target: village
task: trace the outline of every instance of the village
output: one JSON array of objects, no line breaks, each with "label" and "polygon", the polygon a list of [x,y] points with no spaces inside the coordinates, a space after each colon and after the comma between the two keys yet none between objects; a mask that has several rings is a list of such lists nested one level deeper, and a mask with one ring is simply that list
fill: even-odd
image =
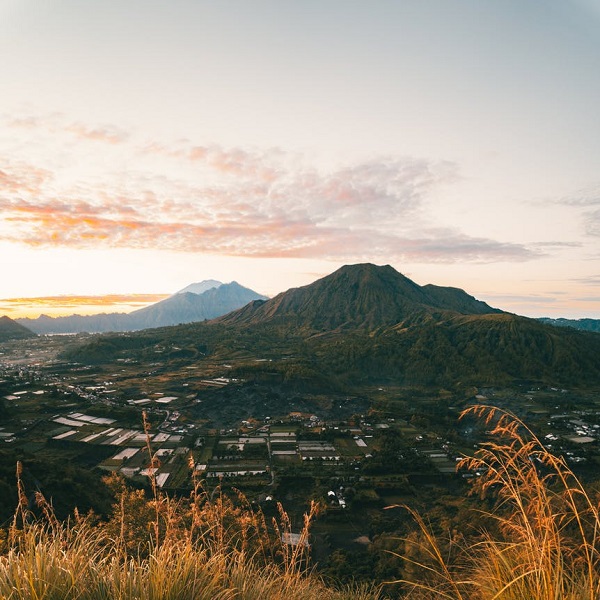
[{"label": "village", "polygon": [[[378,386],[342,393],[320,390],[301,391],[279,387],[270,380],[254,382],[242,379],[234,361],[176,365],[158,360],[147,364],[125,356],[103,366],[53,360],[53,349],[61,340],[39,337],[34,343],[5,345],[0,356],[0,451],[25,465],[41,460],[53,464],[78,466],[78,476],[90,475],[90,487],[97,497],[107,476],[117,475],[136,489],[159,489],[167,495],[185,498],[199,485],[209,498],[221,493],[241,496],[269,519],[276,517],[279,505],[289,514],[294,532],[301,529],[304,515],[313,501],[319,503],[319,516],[312,528],[311,545],[314,558],[326,563],[335,551],[347,552],[355,565],[368,564],[368,550],[381,536],[405,526],[406,514],[386,507],[409,505],[434,505],[442,497],[444,506],[465,505],[470,484],[480,473],[456,469],[460,460],[491,440],[488,426],[470,418],[460,419],[461,411],[476,404],[495,405],[523,419],[547,449],[563,457],[579,474],[594,479],[600,460],[600,403],[593,391],[582,394],[562,389],[527,385],[510,388],[470,388],[466,393],[432,389],[406,389]],[[15,468],[7,464],[5,482]]]},{"label": "village", "polygon": [[[447,440],[422,420],[390,417],[384,418],[378,413],[353,415],[350,419],[327,420],[318,414],[293,411],[286,414],[244,419],[221,429],[189,418],[189,406],[201,402],[198,394],[177,395],[160,392],[141,398],[120,398],[115,381],[96,381],[90,386],[88,373],[79,383],[76,377],[48,376],[31,367],[2,364],[2,400],[11,413],[21,414],[21,427],[0,427],[0,442],[36,447],[44,444],[94,445],[111,454],[98,462],[97,467],[103,471],[119,473],[129,479],[142,483],[152,476],[158,486],[166,490],[180,491],[189,488],[195,477],[210,482],[226,482],[257,491],[260,498],[272,497],[277,476],[289,472],[317,472],[321,476],[355,481],[358,472],[365,482],[370,461],[381,452],[382,436],[390,430],[400,435],[406,446],[428,464],[429,472],[451,477],[456,471],[456,462],[469,446],[468,441]],[[544,444],[550,449],[559,449],[573,464],[586,462],[597,446],[600,430],[597,410],[549,413],[544,424]],[[240,385],[224,377],[200,380],[203,386],[220,387]],[[332,494],[339,506],[346,507],[345,498]],[[390,472],[398,471],[397,465],[390,465]],[[118,418],[125,408],[126,419]],[[527,390],[529,399],[536,392]]]},{"label": "village", "polygon": [[[89,368],[76,365],[59,373],[49,373],[35,365],[17,365],[5,362],[0,369],[2,397],[12,416],[12,423],[22,425],[0,428],[0,440],[33,451],[42,451],[46,448],[93,448],[99,459],[96,466],[102,471],[118,473],[138,484],[147,484],[149,476],[165,491],[185,492],[196,478],[202,478],[208,486],[232,485],[263,501],[275,497],[279,478],[300,473],[317,477],[321,481],[358,482],[361,478],[366,486],[368,477],[362,472],[381,451],[382,436],[391,431],[396,432],[440,474],[454,474],[455,459],[446,440],[431,431],[412,425],[407,420],[364,413],[337,419],[327,418],[314,412],[291,411],[287,413],[245,418],[224,427],[215,427],[214,423],[190,418],[191,411],[202,405],[202,393],[190,393],[190,382],[180,384],[177,391],[154,391],[143,397],[125,397],[117,372],[109,379],[90,372]],[[199,389],[219,389],[238,386],[240,382],[220,376],[198,379]],[[339,490],[324,489],[323,493],[330,506],[345,508],[348,501]],[[400,472],[396,463],[389,468],[391,473]]]},{"label": "village", "polygon": [[[400,500],[410,490],[423,485],[449,486],[474,474],[456,472],[459,458],[471,455],[488,439],[485,427],[459,420],[460,411],[473,404],[492,404],[512,412],[529,424],[548,449],[565,457],[574,467],[593,469],[600,461],[600,408],[594,395],[574,398],[571,392],[557,388],[473,389],[472,395],[453,395],[446,392],[373,388],[351,397],[322,393],[286,395],[269,384],[254,386],[232,375],[233,363],[190,365],[177,369],[160,361],[144,365],[124,357],[103,368],[52,360],[53,350],[61,341],[47,337],[26,344],[5,345],[0,361],[0,445],[33,454],[67,455],[76,462],[83,455],[87,466],[101,473],[117,473],[140,487],[152,482],[169,493],[187,493],[200,479],[208,489],[220,486],[241,489],[251,500],[263,502],[282,499],[300,505],[314,495],[332,509],[347,509],[366,502],[377,505]],[[303,487],[292,484],[302,479]]]}]

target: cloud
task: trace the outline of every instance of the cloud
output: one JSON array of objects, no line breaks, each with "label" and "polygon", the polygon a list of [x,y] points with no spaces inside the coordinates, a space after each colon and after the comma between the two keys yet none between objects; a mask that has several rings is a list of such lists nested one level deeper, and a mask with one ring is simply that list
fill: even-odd
[{"label": "cloud", "polygon": [[92,247],[103,244],[113,247],[169,249],[178,251],[201,252],[234,256],[319,258],[336,260],[394,259],[418,262],[445,262],[464,261],[487,262],[499,260],[528,260],[537,255],[523,245],[500,243],[490,239],[470,237],[456,232],[446,231],[443,237],[435,233],[419,237],[382,232],[373,227],[348,228],[331,226],[306,218],[268,214],[269,210],[240,210],[238,218],[231,214],[231,207],[204,218],[204,214],[193,207],[182,208],[160,203],[153,207],[161,219],[154,221],[148,211],[133,210],[128,206],[125,215],[115,206],[105,208],[105,215],[99,208],[83,203],[64,204],[54,201],[47,205],[34,206],[30,203],[15,203],[5,207],[0,200],[0,207],[10,215],[4,218],[15,226],[11,241],[20,241],[32,246],[51,246]]},{"label": "cloud", "polygon": [[111,144],[119,144],[124,142],[129,138],[129,134],[124,131],[113,126],[106,126],[99,128],[90,128],[80,123],[73,123],[65,127],[65,131],[71,133],[77,137],[82,139],[94,141],[105,142]]},{"label": "cloud", "polygon": [[569,206],[582,209],[582,218],[586,234],[592,237],[600,237],[600,185],[596,185],[580,190],[571,196],[560,199],[559,203],[565,206]]},{"label": "cloud", "polygon": [[592,211],[588,211],[584,216],[586,233],[591,236],[600,237],[600,208]]},{"label": "cloud", "polygon": [[81,145],[65,142],[49,161],[10,161],[0,156],[0,239],[40,247],[58,246],[76,248],[98,247],[163,249],[234,256],[315,258],[350,261],[367,260],[427,262],[482,262],[531,260],[542,255],[544,249],[474,236],[438,225],[427,204],[431,195],[458,180],[458,167],[454,163],[410,157],[382,157],[326,170],[311,165],[306,157],[276,149],[225,148],[216,144],[198,145],[182,139],[176,143],[140,142],[114,126],[89,127],[79,123],[64,123],[59,116],[46,119],[23,120],[12,126],[40,132],[45,144],[57,144],[55,138],[75,136]]},{"label": "cloud", "polygon": [[0,171],[0,193],[4,192],[11,195],[20,194],[34,195],[40,193],[43,185],[52,179],[52,173],[48,170],[23,163],[16,163],[6,160]]},{"label": "cloud", "polygon": [[162,294],[111,294],[113,295],[95,296],[51,296],[41,297],[0,299],[3,310],[21,310],[23,306],[34,307],[38,306],[58,308],[67,308],[87,306],[92,306],[96,307],[101,306],[105,307],[127,305],[137,305],[144,306],[148,304],[157,302],[164,299],[169,296]]},{"label": "cloud", "polygon": [[82,140],[88,140],[98,142],[102,142],[114,145],[126,142],[131,137],[130,133],[120,128],[113,125],[106,125],[91,127],[80,122],[69,122],[60,112],[47,115],[29,115],[13,117],[5,117],[4,119],[6,126],[17,129],[37,130],[41,132],[47,132],[54,135],[65,132]]},{"label": "cloud", "polygon": [[562,198],[559,202],[564,205],[585,207],[596,206],[600,206],[600,186],[592,186],[581,190],[580,190],[569,197]]},{"label": "cloud", "polygon": [[524,295],[506,294],[485,294],[486,301],[502,304],[517,304],[522,303],[533,306],[538,304],[542,305],[553,304],[557,302],[557,298],[550,296],[545,296],[537,294]]},{"label": "cloud", "polygon": [[169,296],[162,294],[118,294],[100,296],[64,296],[30,297],[0,299],[0,314],[5,313],[11,314],[12,318],[35,318],[43,314],[50,316],[61,316],[67,314],[94,314],[110,312],[127,312],[144,307],[164,299]]},{"label": "cloud", "polygon": [[570,281],[581,284],[591,286],[600,286],[600,275],[596,276],[592,276],[583,278],[579,278],[571,279]]},{"label": "cloud", "polygon": [[543,256],[543,254],[524,245],[512,243],[504,243],[485,238],[472,237],[453,230],[436,230],[430,236],[407,241],[415,252],[413,260],[426,262],[451,262],[460,261],[484,263],[500,260],[509,261],[523,261]]},{"label": "cloud", "polygon": [[534,242],[529,245],[533,247],[552,250],[552,249],[571,248],[576,248],[583,247],[583,244],[579,242],[550,241],[549,241],[543,242]]}]

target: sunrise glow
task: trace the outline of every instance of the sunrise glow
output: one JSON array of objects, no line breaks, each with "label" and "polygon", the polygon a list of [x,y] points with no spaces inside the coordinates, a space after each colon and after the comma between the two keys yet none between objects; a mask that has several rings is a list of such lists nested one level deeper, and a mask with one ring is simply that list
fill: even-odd
[{"label": "sunrise glow", "polygon": [[0,65],[4,87],[0,105],[0,313],[11,317],[132,311],[202,279],[234,280],[268,296],[316,280],[346,263],[390,264],[419,283],[457,286],[497,307],[528,316],[600,317],[600,140],[599,13],[591,2],[494,1],[481,4],[437,2],[299,2],[221,3],[181,0],[162,5],[135,0],[127,3],[0,2],[0,51],[11,58]]}]

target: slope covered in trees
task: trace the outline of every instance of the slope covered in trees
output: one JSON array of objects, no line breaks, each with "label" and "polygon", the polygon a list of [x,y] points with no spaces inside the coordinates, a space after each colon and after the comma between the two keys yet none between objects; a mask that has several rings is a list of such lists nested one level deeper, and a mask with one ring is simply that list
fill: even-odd
[{"label": "slope covered in trees", "polygon": [[[177,347],[167,358],[192,362],[205,359],[231,361],[241,358],[269,358],[268,370],[288,381],[296,379],[344,385],[381,382],[403,384],[442,385],[488,384],[524,380],[565,386],[592,385],[600,382],[600,336],[592,333],[558,328],[494,309],[457,289],[417,285],[388,266],[355,265],[345,267],[311,285],[285,292],[268,301],[255,301],[236,311],[207,323],[155,330],[127,336],[97,338],[82,348],[78,346],[64,354],[67,359],[99,362],[132,356],[142,360],[150,360],[157,345]],[[254,370],[258,373],[265,366],[256,364]],[[245,376],[251,375],[245,366]]]}]

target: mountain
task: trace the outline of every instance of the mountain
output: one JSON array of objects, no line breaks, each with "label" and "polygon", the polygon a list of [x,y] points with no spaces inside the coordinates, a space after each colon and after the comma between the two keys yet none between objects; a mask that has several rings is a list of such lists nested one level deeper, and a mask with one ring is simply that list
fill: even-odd
[{"label": "mountain", "polygon": [[256,300],[239,309],[210,321],[119,337],[105,337],[67,351],[64,357],[78,361],[103,362],[120,357],[134,357],[141,362],[155,360],[156,348],[173,348],[165,357],[185,364],[189,361],[225,362],[234,365],[228,375],[249,381],[257,379],[294,385],[298,389],[354,389],[358,385],[417,385],[451,387],[511,384],[515,382],[542,383],[566,387],[600,385],[600,336],[594,333],[555,327],[493,308],[457,288],[430,285],[420,286],[390,267],[361,264],[346,266],[310,285],[289,290],[269,300]]},{"label": "mountain", "polygon": [[40,334],[56,333],[103,332],[125,332],[212,319],[239,308],[254,300],[267,298],[234,282],[223,284],[210,280],[188,286],[192,289],[207,289],[203,292],[198,294],[183,290],[159,302],[127,314],[123,313],[100,314],[87,316],[75,315],[54,318],[43,315],[35,319],[20,319],[19,323]]},{"label": "mountain", "polygon": [[76,314],[63,317],[52,317],[43,314],[34,319],[26,318],[17,319],[19,323],[29,328],[36,333],[41,335],[48,334],[66,334],[86,332],[97,333],[127,331],[131,331],[136,330],[128,327],[127,313],[100,313],[93,315],[80,315]]},{"label": "mountain", "polygon": [[37,335],[22,325],[6,316],[2,316],[0,319],[0,342],[17,339],[23,339],[35,337]]},{"label": "mountain", "polygon": [[485,383],[506,383],[517,380],[546,381],[568,386],[600,381],[600,337],[590,333],[557,328],[493,308],[456,288],[431,285],[420,286],[388,266],[362,264],[346,266],[308,286],[287,291],[265,302],[255,302],[215,320],[217,324],[240,329],[251,329],[262,339],[271,335],[300,339],[310,344],[310,352],[320,364],[313,370],[366,381],[393,381],[397,383],[450,385],[458,382]]},{"label": "mountain", "polygon": [[580,319],[550,318],[544,317],[538,319],[540,322],[551,325],[562,327],[569,327],[586,331],[600,332],[600,319],[592,319],[586,318]]},{"label": "mountain", "polygon": [[159,327],[212,319],[237,309],[255,300],[263,300],[267,298],[235,282],[227,284],[222,284],[217,287],[212,287],[200,294],[182,291],[168,298],[157,303],[130,313],[130,316],[137,329],[144,329],[150,327]]},{"label": "mountain", "polygon": [[221,282],[214,280],[204,280],[204,281],[188,285],[177,293],[178,294],[186,293],[201,294],[211,289],[216,288],[224,284]]},{"label": "mountain", "polygon": [[497,309],[493,308],[469,295],[461,289],[428,285],[421,287],[388,265],[359,264],[342,267],[334,273],[306,286],[289,290],[265,302],[254,302],[217,320],[225,324],[255,324],[268,322],[298,327],[306,331],[361,330],[376,330],[397,325],[408,319],[446,312],[476,315],[502,313]]}]

